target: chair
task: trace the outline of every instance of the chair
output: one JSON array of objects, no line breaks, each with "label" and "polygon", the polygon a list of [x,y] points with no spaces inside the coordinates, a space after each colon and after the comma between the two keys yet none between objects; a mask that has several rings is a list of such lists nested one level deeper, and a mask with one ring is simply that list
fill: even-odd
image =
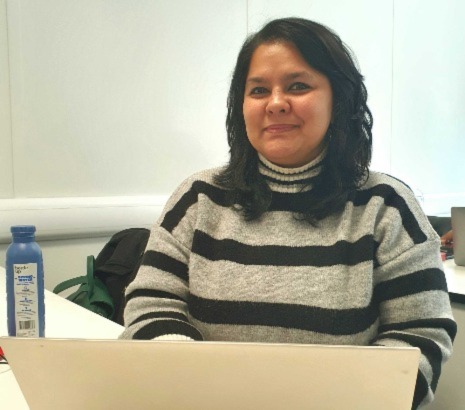
[{"label": "chair", "polygon": [[444,235],[446,233],[452,229],[451,221],[451,217],[439,216],[427,216],[432,226],[438,234],[440,236]]}]

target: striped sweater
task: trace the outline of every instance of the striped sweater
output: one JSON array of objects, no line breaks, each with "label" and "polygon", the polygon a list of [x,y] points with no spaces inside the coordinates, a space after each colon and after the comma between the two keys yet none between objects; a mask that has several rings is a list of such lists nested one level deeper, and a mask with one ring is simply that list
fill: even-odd
[{"label": "striped sweater", "polygon": [[303,167],[291,170],[278,167],[261,158],[259,168],[272,191],[271,208],[258,220],[246,222],[236,207],[227,202],[225,191],[213,182],[217,169],[200,172],[185,180],[167,202],[165,209],[152,231],[140,270],[126,291],[125,330],[121,337],[139,339],[172,338],[178,335],[197,340],[357,345],[414,346],[421,348],[422,354],[413,407],[432,401],[442,364],[451,354],[456,325],[453,319],[439,252],[439,240],[409,188],[399,181],[384,174],[371,172],[368,180],[347,202],[343,212],[324,219],[314,226],[295,217],[308,193],[303,189],[320,170],[321,157]]}]

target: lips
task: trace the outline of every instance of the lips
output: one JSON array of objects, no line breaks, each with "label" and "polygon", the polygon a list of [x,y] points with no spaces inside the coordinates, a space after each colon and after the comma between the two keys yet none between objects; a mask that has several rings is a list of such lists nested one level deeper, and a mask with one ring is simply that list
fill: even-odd
[{"label": "lips", "polygon": [[292,124],[274,124],[265,128],[265,131],[272,133],[281,133],[291,131],[298,127],[297,126]]}]

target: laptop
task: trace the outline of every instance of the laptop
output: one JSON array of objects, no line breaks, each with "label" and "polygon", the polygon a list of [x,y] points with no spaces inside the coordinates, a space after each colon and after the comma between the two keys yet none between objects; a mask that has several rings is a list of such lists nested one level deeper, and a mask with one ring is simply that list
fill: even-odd
[{"label": "laptop", "polygon": [[346,346],[212,342],[186,342],[25,338],[0,338],[0,344],[31,410],[68,409],[104,410],[109,409],[202,409],[266,410],[279,409],[321,409],[394,410],[411,409],[420,353],[418,348],[397,348]]},{"label": "laptop", "polygon": [[465,266],[465,207],[451,207],[451,218],[452,222],[453,238],[454,260],[456,265]]}]

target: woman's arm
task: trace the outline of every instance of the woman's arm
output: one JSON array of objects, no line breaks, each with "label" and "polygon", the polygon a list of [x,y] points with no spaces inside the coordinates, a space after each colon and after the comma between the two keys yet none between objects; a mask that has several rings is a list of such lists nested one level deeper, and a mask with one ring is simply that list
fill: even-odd
[{"label": "woman's arm", "polygon": [[197,196],[192,189],[192,185],[186,180],[178,189],[168,201],[164,211],[160,219],[152,230],[142,261],[141,266],[134,281],[129,285],[126,291],[126,306],[124,314],[125,330],[120,338],[130,339],[195,340],[202,340],[202,336],[198,330],[189,323],[187,305],[189,294],[189,287],[188,268],[193,231],[196,216]]},{"label": "woman's arm", "polygon": [[[413,409],[432,401],[437,386],[443,363],[449,358],[452,352],[452,343],[456,334],[456,324],[453,318],[447,289],[447,285],[439,253],[439,240],[413,196],[406,199],[406,212],[391,213],[378,232],[378,243],[377,258],[379,265],[375,270],[375,282],[374,297],[378,304],[380,313],[379,333],[373,344],[387,346],[409,346],[418,347],[421,352]],[[409,196],[408,191],[402,194]]]},{"label": "woman's arm", "polygon": [[445,233],[445,234],[441,236],[441,245],[452,244],[453,242],[453,231],[451,230]]}]

